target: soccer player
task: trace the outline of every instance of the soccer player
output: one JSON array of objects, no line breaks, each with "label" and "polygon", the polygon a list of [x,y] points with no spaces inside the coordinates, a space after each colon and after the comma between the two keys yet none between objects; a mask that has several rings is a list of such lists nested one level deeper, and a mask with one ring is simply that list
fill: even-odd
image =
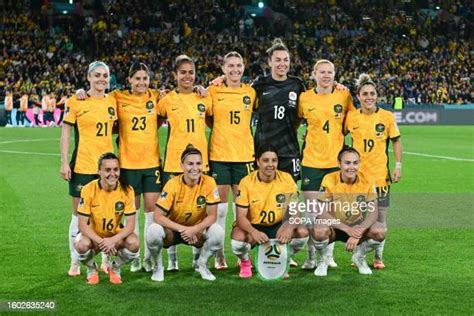
[{"label": "soccer player", "polygon": [[[228,208],[228,193],[231,188],[234,202],[238,191],[238,185],[241,179],[254,170],[254,147],[251,127],[252,109],[256,96],[255,89],[241,82],[245,67],[242,56],[234,51],[224,55],[222,70],[225,75],[224,84],[219,86],[211,85],[208,90],[212,100],[211,117],[212,115],[212,130],[209,147],[210,170],[217,183],[221,200],[217,208],[217,223],[225,230],[226,216]],[[224,247],[216,253],[215,269],[219,270],[227,268],[224,252]],[[235,202],[232,207],[235,211]]]},{"label": "soccer player", "polygon": [[[338,154],[339,170],[328,174],[323,178],[318,199],[319,209],[321,213],[311,231],[311,236],[317,250],[323,253],[330,243],[337,241],[345,242],[345,250],[353,252],[352,261],[358,268],[360,274],[368,274],[372,273],[366,262],[365,255],[372,250],[384,240],[386,231],[382,224],[377,221],[377,197],[373,179],[365,177],[359,170],[360,162],[360,155],[356,150],[350,147],[344,147]],[[315,276],[326,276],[328,267],[327,261],[321,260],[314,272]]]},{"label": "soccer player", "polygon": [[291,242],[292,254],[302,249],[308,239],[308,231],[304,225],[293,225],[285,220],[286,210],[290,197],[297,194],[297,187],[291,175],[285,172],[277,170],[278,162],[277,149],[268,144],[258,148],[256,154],[256,161],[258,169],[242,179],[239,185],[239,193],[236,200],[237,210],[237,220],[231,235],[231,244],[233,252],[240,260],[240,268],[239,277],[244,278],[252,278],[251,261],[249,255],[250,247],[256,244],[264,244],[271,238],[276,238],[282,245]]},{"label": "soccer player", "polygon": [[[346,90],[337,90],[334,83],[335,73],[334,64],[328,60],[318,60],[314,66],[312,74],[316,81],[316,87],[301,94],[299,99],[298,118],[306,120],[307,130],[302,152],[303,157],[302,166],[302,182],[301,187],[306,200],[316,200],[321,183],[324,176],[338,169],[337,155],[344,145],[344,136],[343,125],[347,113],[355,109],[350,92]],[[312,241],[308,241],[308,258],[301,268],[311,270],[315,268],[316,264],[315,250]],[[326,247],[327,253],[321,254],[319,261],[326,261],[332,267],[338,267],[333,258],[334,243],[330,247]],[[314,221],[315,213],[307,215]]]},{"label": "soccer player", "polygon": [[256,111],[258,115],[258,120],[254,137],[255,139],[255,149],[265,144],[270,144],[277,148],[279,160],[278,169],[290,173],[296,182],[300,177],[300,150],[297,135],[297,130],[299,123],[297,119],[297,109],[299,96],[305,89],[304,85],[301,79],[288,75],[290,64],[290,57],[289,50],[280,39],[275,39],[272,46],[266,51],[268,58],[268,63],[271,68],[271,75],[264,77],[259,77],[253,82],[252,87],[256,90],[257,96]]},{"label": "soccer player", "polygon": [[[77,211],[79,215],[79,233],[75,239],[74,247],[77,258],[86,265],[88,270],[87,279],[87,284],[95,284],[99,283],[98,267],[94,260],[95,253],[101,251],[110,256],[117,256],[108,269],[110,282],[114,284],[121,284],[120,267],[139,256],[139,242],[137,236],[133,233],[135,224],[134,218],[136,214],[134,203],[134,195],[133,188],[127,184],[121,176],[118,157],[112,153],[105,153],[99,158],[98,171],[99,178],[88,183],[81,189],[81,199]],[[124,214],[128,218],[123,229],[121,221]]]},{"label": "soccer player", "polygon": [[[362,108],[358,111],[349,112],[345,124],[345,132],[351,134],[353,146],[361,153],[361,163],[360,170],[366,177],[374,178],[378,196],[378,221],[386,227],[386,215],[390,202],[389,196],[391,183],[399,182],[401,178],[402,158],[402,146],[400,138],[400,133],[394,115],[390,112],[378,107],[376,103],[377,97],[376,85],[367,74],[361,74],[356,84],[357,90],[357,97],[360,102]],[[385,242],[384,240],[375,250],[375,258],[373,262],[373,267],[377,269],[383,269],[385,266],[382,260],[383,249]],[[388,149],[389,141],[392,141],[395,159],[395,168],[391,178],[388,166]]]},{"label": "soccer player", "polygon": [[6,115],[7,122],[5,127],[13,127],[11,114],[13,109],[13,94],[12,90],[8,89],[6,89],[5,94],[5,98],[4,100]]},{"label": "soccer player", "polygon": [[[162,174],[160,164],[158,129],[161,124],[158,119],[158,91],[149,89],[150,79],[148,66],[143,63],[136,62],[131,65],[128,74],[128,81],[131,89],[124,91],[114,90],[111,94],[117,102],[119,140],[118,144],[121,172],[129,184],[133,187],[135,194],[135,209],[140,210],[140,195],[143,195],[145,215],[145,232],[153,220],[153,212],[155,203],[161,191],[161,180]],[[153,265],[145,239],[144,268],[148,273],[153,269]],[[142,266],[139,257],[131,263],[131,272],[141,271]],[[139,236],[139,225],[137,212],[134,234]],[[75,93],[78,98],[85,99],[85,91],[79,90]]]},{"label": "soccer player", "polygon": [[[197,94],[193,92],[193,87],[196,75],[195,70],[195,65],[192,59],[186,55],[181,55],[176,58],[174,68],[174,73],[177,83],[177,88],[169,93],[158,102],[158,109],[160,117],[168,119],[168,134],[164,158],[163,171],[163,185],[171,178],[182,173],[179,154],[183,152],[186,148],[187,144],[191,143],[195,147],[202,153],[202,169],[205,173],[209,171],[208,153],[208,147],[206,135],[206,118],[210,113],[212,105],[212,100],[210,96],[202,98]],[[168,265],[168,271],[174,271],[178,270],[178,263],[176,255],[176,247],[173,246],[168,249],[169,258]],[[195,249],[195,256],[199,252]]]},{"label": "soccer player", "polygon": [[[74,96],[66,100],[66,112],[62,129],[60,144],[61,160],[60,176],[69,183],[69,193],[72,198],[72,216],[69,229],[69,242],[71,257],[71,264],[68,274],[72,276],[80,275],[80,265],[75,255],[73,242],[78,233],[77,207],[79,203],[80,193],[83,186],[97,178],[97,169],[96,164],[100,156],[104,153],[113,151],[112,134],[112,129],[117,117],[116,102],[114,98],[104,93],[109,85],[109,68],[104,62],[96,61],[88,65],[87,78],[90,84],[90,88],[87,92],[89,97],[86,101],[80,101]],[[71,131],[74,126],[75,136],[75,147],[70,161],[68,164],[68,154]]]},{"label": "soccer player", "polygon": [[[207,261],[217,250],[223,247],[224,230],[216,222],[217,205],[220,201],[216,182],[212,177],[202,174],[203,168],[203,160],[201,151],[189,144],[182,153],[180,161],[183,173],[172,178],[166,183],[156,205],[154,216],[155,223],[149,227],[146,234],[148,245],[156,262],[160,259],[160,253],[163,247],[167,248],[180,243],[191,245],[197,248],[202,248],[199,257],[194,267],[204,280],[215,281],[215,277],[207,267]],[[154,281],[164,281],[163,265],[156,265],[151,278]]]}]

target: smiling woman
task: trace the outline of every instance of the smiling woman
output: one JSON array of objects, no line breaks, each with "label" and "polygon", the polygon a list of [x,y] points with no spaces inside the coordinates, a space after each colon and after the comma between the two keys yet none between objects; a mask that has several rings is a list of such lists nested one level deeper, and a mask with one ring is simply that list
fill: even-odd
[{"label": "smiling woman", "polygon": [[[112,132],[113,126],[117,118],[116,100],[112,96],[104,94],[109,86],[109,67],[101,61],[95,61],[89,65],[87,72],[87,78],[90,84],[90,88],[87,92],[90,97],[84,101],[80,101],[74,96],[66,100],[66,109],[60,144],[61,160],[60,176],[69,183],[69,193],[72,198],[72,216],[69,231],[69,242],[71,257],[71,266],[68,274],[73,277],[80,274],[79,262],[74,252],[73,242],[78,233],[77,208],[82,187],[97,177],[97,169],[96,164],[99,158],[103,153],[113,151]],[[70,162],[68,162],[68,154],[71,131],[74,126],[75,134],[75,147]]]}]

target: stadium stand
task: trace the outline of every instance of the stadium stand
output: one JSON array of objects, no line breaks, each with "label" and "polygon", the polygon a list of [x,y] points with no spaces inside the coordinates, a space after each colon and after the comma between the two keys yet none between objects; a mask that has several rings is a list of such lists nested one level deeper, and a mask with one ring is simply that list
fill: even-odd
[{"label": "stadium stand", "polygon": [[246,79],[250,80],[268,72],[265,51],[274,37],[282,37],[292,50],[292,73],[303,78],[311,86],[310,73],[316,59],[326,58],[336,62],[338,81],[352,88],[356,77],[362,72],[369,72],[379,86],[380,103],[393,104],[396,97],[402,97],[406,104],[459,104],[472,103],[474,95],[472,70],[473,4],[469,1],[443,1],[437,6],[434,1],[345,1],[268,1],[264,8],[255,10],[256,4],[249,1],[140,1],[134,0],[82,1],[64,14],[54,1],[3,0],[0,4],[3,13],[0,25],[2,56],[0,74],[0,92],[3,98],[6,87],[14,91],[16,104],[22,92],[30,92],[35,87],[40,96],[45,91],[55,91],[58,98],[86,85],[84,70],[89,62],[101,59],[111,66],[113,87],[125,87],[127,69],[134,59],[147,63],[152,70],[151,86],[157,88],[173,88],[173,78],[171,74],[173,58],[182,53],[192,56],[196,60],[198,74],[197,81],[204,84],[221,73],[219,67],[223,55],[230,50],[237,50],[247,59]]}]

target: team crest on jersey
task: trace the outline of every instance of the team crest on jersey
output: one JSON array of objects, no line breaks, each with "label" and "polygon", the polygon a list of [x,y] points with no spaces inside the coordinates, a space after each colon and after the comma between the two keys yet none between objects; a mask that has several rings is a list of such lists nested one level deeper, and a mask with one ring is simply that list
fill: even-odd
[{"label": "team crest on jersey", "polygon": [[289,94],[289,98],[291,101],[295,101],[297,100],[297,96],[296,92],[292,91],[290,91]]},{"label": "team crest on jersey", "polygon": [[125,206],[123,202],[121,201],[119,201],[115,203],[115,213],[116,215],[119,214],[123,213]]},{"label": "team crest on jersey", "polygon": [[286,198],[284,194],[278,194],[276,197],[277,207],[282,207],[284,202],[285,202]]},{"label": "team crest on jersey", "polygon": [[115,109],[113,107],[109,107],[108,110],[109,115],[110,119],[113,119],[115,115]]},{"label": "team crest on jersey", "polygon": [[337,104],[335,105],[334,106],[335,118],[340,118],[342,117],[343,107],[341,104]]},{"label": "team crest on jersey", "polygon": [[274,261],[278,259],[280,257],[281,253],[280,245],[278,243],[274,243],[276,244],[266,246],[265,251],[266,258],[272,261]]},{"label": "team crest on jersey", "polygon": [[379,124],[376,124],[375,129],[377,138],[378,137],[382,137],[385,131],[385,125],[381,123],[377,123]]},{"label": "team crest on jersey", "polygon": [[198,208],[202,208],[206,205],[206,201],[205,197],[201,195],[202,196],[198,196],[197,200],[197,204]]},{"label": "team crest on jersey", "polygon": [[243,103],[248,106],[251,104],[251,100],[249,96],[244,96],[243,99]]},{"label": "team crest on jersey", "polygon": [[303,185],[309,185],[310,181],[310,179],[306,177],[303,179]]},{"label": "team crest on jersey", "polygon": [[146,108],[149,113],[151,113],[154,108],[154,103],[152,101],[148,101],[147,103],[146,101]]}]

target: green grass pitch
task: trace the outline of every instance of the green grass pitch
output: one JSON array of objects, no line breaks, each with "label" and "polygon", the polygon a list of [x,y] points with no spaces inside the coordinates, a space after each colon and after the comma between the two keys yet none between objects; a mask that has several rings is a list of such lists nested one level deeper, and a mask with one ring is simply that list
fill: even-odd
[{"label": "green grass pitch", "polygon": [[[85,268],[80,277],[72,278],[66,275],[69,264],[67,236],[71,209],[66,183],[59,177],[59,141],[60,129],[0,129],[0,226],[2,239],[0,243],[0,304],[15,300],[55,300],[57,312],[70,315],[93,314],[243,314],[364,314],[472,314],[474,310],[474,275],[472,271],[474,230],[474,126],[401,126],[404,152],[402,182],[393,186],[392,206],[388,218],[389,232],[384,255],[387,267],[384,271],[374,271],[373,276],[361,276],[350,265],[350,254],[344,252],[342,244],[336,244],[335,258],[340,267],[330,270],[327,278],[319,278],[298,268],[290,270],[291,279],[278,282],[264,282],[256,277],[250,280],[239,279],[228,235],[225,246],[230,269],[216,273],[216,282],[203,281],[191,268],[191,252],[188,247],[179,246],[180,271],[174,274],[166,273],[164,283],[151,282],[147,273],[130,273],[128,267],[124,267],[122,274],[124,283],[120,286],[110,285],[106,275],[101,274],[101,283],[95,287],[85,284]],[[305,251],[295,257],[301,265],[305,257]],[[161,128],[160,139],[165,140],[166,129]],[[231,227],[231,215],[226,224]],[[143,230],[143,214],[140,222]]]}]

